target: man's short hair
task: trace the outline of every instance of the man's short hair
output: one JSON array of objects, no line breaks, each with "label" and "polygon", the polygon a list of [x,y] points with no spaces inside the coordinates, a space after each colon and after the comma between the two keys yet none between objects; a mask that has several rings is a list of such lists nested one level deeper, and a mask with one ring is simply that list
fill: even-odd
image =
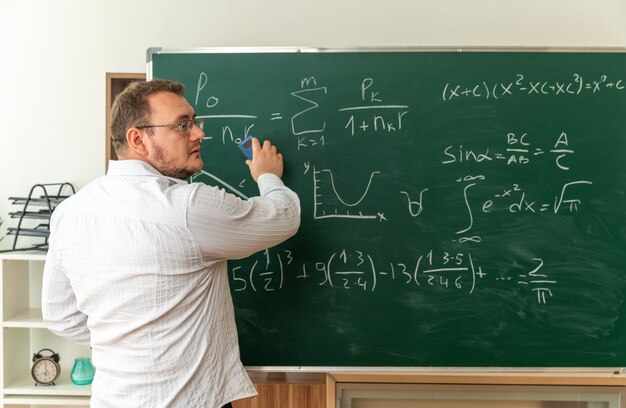
[{"label": "man's short hair", "polygon": [[[137,126],[150,124],[150,107],[147,99],[151,95],[158,92],[171,92],[183,96],[185,91],[185,87],[182,83],[159,79],[154,79],[150,81],[133,82],[117,95],[112,107],[110,121],[112,142],[116,152],[118,155],[125,150],[128,146],[126,138],[126,133],[128,129]],[[150,134],[153,130],[149,127],[146,131]]]}]

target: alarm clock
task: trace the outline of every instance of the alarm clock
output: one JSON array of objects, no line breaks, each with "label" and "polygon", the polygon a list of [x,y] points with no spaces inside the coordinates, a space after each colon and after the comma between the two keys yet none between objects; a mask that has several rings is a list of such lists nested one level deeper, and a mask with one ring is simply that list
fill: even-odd
[{"label": "alarm clock", "polygon": [[[54,381],[59,377],[61,370],[59,363],[60,358],[59,354],[49,349],[42,349],[34,354],[32,359],[33,363],[31,370],[31,374],[36,383],[35,385],[55,385]],[[51,355],[44,355],[41,353],[46,351]]]}]

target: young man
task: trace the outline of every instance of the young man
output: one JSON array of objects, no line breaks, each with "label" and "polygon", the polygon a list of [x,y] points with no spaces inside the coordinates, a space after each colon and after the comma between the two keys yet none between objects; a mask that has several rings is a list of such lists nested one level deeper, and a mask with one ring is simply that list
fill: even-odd
[{"label": "young man", "polygon": [[160,80],[133,83],[117,97],[112,110],[112,137],[119,161],[110,161],[108,174],[92,182],[58,206],[52,217],[50,243],[44,273],[42,308],[46,326],[54,333],[91,348],[96,374],[92,383],[92,407],[222,407],[234,400],[255,395],[255,391],[241,363],[226,261],[245,257],[286,240],[297,232],[300,221],[299,197],[282,183],[283,157],[269,141],[253,140],[253,159],[245,161],[260,190],[260,196],[242,200],[217,188],[197,183],[189,184],[183,180],[202,169],[203,162],[200,156],[202,124],[185,98],[183,84]]}]

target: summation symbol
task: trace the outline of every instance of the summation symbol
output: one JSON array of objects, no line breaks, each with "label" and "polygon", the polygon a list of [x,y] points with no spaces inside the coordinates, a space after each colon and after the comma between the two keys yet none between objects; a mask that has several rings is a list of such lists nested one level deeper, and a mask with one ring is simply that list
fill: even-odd
[{"label": "summation symbol", "polygon": [[370,219],[377,219],[384,220],[384,214],[380,212],[376,214],[364,213],[357,208],[365,199],[370,189],[375,175],[380,174],[379,170],[370,173],[368,182],[363,191],[362,195],[356,201],[348,201],[342,197],[335,184],[335,178],[333,172],[329,169],[316,170],[313,166],[313,175],[314,219],[335,218]]},{"label": "summation symbol", "polygon": [[[301,89],[290,93],[291,95],[299,100],[300,104],[304,102],[305,108],[291,117],[292,135],[315,134],[322,133],[326,126],[326,121],[315,115],[320,107],[320,101],[324,100],[327,94],[327,87],[318,87],[315,77],[303,78],[300,84]],[[314,125],[309,124],[313,120],[320,123]]]}]

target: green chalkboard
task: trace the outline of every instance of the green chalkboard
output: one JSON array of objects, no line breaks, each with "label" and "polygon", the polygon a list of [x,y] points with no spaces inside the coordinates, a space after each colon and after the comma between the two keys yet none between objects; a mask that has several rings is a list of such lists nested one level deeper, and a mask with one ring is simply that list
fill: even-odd
[{"label": "green chalkboard", "polygon": [[154,50],[148,55],[152,77],[180,80],[187,86],[187,98],[206,123],[202,152],[206,168],[192,180],[218,185],[241,197],[259,194],[236,145],[247,133],[273,141],[285,155],[285,182],[300,194],[303,226],[290,241],[229,266],[243,361],[248,366],[549,367],[626,367],[626,54],[617,52],[464,52],[386,50],[370,51],[245,50],[241,52]]}]

